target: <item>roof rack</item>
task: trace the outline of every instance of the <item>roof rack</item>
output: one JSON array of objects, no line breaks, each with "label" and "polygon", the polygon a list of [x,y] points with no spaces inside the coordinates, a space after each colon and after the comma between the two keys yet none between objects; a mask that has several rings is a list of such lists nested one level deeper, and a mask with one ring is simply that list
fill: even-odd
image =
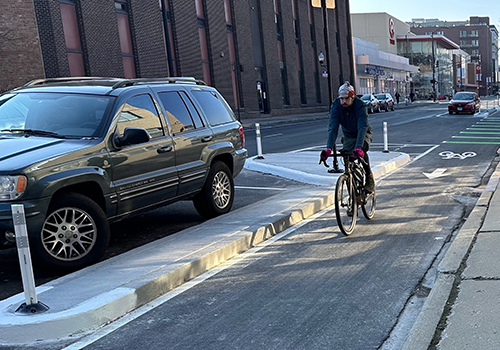
[{"label": "roof rack", "polygon": [[196,79],[193,77],[168,77],[164,78],[146,78],[128,79],[122,80],[113,85],[112,89],[115,89],[123,87],[130,86],[137,84],[153,84],[158,83],[156,84],[165,83],[184,83],[200,85],[207,85],[204,81]]},{"label": "roof rack", "polygon": [[116,80],[120,78],[118,78],[92,77],[63,77],[59,78],[55,78],[37,79],[31,81],[25,84],[23,87],[29,87],[50,83],[60,82],[81,81],[102,80]]}]

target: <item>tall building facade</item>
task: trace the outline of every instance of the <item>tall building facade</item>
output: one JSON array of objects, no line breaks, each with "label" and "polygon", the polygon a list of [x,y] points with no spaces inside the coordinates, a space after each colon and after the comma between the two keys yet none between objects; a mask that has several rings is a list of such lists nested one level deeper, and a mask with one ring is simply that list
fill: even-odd
[{"label": "tall building facade", "polygon": [[328,110],[330,97],[328,79],[332,80],[333,92],[345,80],[354,80],[354,72],[348,1],[336,0],[326,11],[328,22],[330,69],[329,78],[323,61],[317,58],[325,53],[322,9],[314,6],[310,0],[48,0],[21,0],[7,3],[0,15],[0,92],[19,86],[32,79],[74,76],[105,76],[129,78],[150,78],[172,76],[191,76],[205,81],[219,90],[239,115],[253,116],[263,114],[274,115],[311,112]]},{"label": "tall building facade", "polygon": [[412,83],[413,75],[418,71],[418,67],[412,65],[408,58],[402,56],[398,50],[398,37],[406,35],[409,31],[409,25],[385,12],[359,13],[351,14],[352,29],[354,38],[357,80],[359,86],[358,91],[362,93],[377,93],[388,92],[393,95],[397,93],[402,96],[408,96],[412,90]]},{"label": "tall building facade", "polygon": [[494,35],[497,31],[495,25],[490,25],[490,21],[489,17],[483,17],[471,16],[467,21],[441,21],[437,19],[413,19],[409,24],[413,33],[421,35],[441,35],[460,45],[460,48],[469,54],[471,58],[471,62],[476,64],[477,70],[477,79],[479,87],[479,94],[485,96],[493,93],[494,86],[497,85],[496,78],[498,68],[494,68],[498,65],[498,50],[495,54],[493,47],[498,45],[498,34]]}]

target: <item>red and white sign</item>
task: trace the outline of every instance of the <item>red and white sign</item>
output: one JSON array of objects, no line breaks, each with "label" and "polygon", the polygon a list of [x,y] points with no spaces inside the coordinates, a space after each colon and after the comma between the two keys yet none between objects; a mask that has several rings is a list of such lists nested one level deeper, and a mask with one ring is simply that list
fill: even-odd
[{"label": "red and white sign", "polygon": [[390,40],[390,44],[395,45],[395,39],[394,41],[395,33],[395,27],[393,18],[390,18],[389,21],[389,30]]},{"label": "red and white sign", "polygon": [[479,64],[477,65],[476,66],[476,74],[481,74],[481,65]]}]

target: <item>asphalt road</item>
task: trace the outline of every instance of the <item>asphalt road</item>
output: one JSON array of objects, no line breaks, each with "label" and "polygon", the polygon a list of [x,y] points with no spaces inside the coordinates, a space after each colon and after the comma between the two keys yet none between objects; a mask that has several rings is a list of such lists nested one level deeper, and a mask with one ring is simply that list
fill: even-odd
[{"label": "asphalt road", "polygon": [[[491,164],[497,162],[498,142],[486,143],[497,124],[480,122],[481,116],[447,116],[436,110],[433,117],[417,111],[405,115],[394,113],[391,123],[391,144],[413,155],[414,161],[382,179],[378,179],[376,216],[371,222],[360,218],[354,234],[345,238],[336,227],[333,211],[328,211],[242,261],[227,268],[138,317],[115,329],[111,325],[107,334],[88,343],[87,349],[140,349],[144,348],[199,349],[399,349],[397,339],[405,339],[402,335],[409,327],[398,327],[403,321],[404,310],[408,309],[416,298],[424,298],[432,284],[432,267],[440,258],[472,208],[489,176]],[[403,322],[411,324],[411,316]],[[376,137],[374,147],[380,146]],[[375,135],[378,129],[374,121]]]}]

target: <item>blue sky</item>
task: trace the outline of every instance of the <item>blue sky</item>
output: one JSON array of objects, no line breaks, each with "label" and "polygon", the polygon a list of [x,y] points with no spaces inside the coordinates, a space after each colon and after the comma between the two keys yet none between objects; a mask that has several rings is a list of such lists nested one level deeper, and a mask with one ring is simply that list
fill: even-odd
[{"label": "blue sky", "polygon": [[412,0],[408,1],[404,0],[350,0],[350,7],[351,13],[374,12],[386,12],[400,20],[405,21],[411,21],[412,18],[436,18],[449,21],[466,20],[471,16],[486,16],[490,17],[490,23],[496,25],[498,30],[500,30],[500,0],[482,0],[478,1],[464,0]]}]

